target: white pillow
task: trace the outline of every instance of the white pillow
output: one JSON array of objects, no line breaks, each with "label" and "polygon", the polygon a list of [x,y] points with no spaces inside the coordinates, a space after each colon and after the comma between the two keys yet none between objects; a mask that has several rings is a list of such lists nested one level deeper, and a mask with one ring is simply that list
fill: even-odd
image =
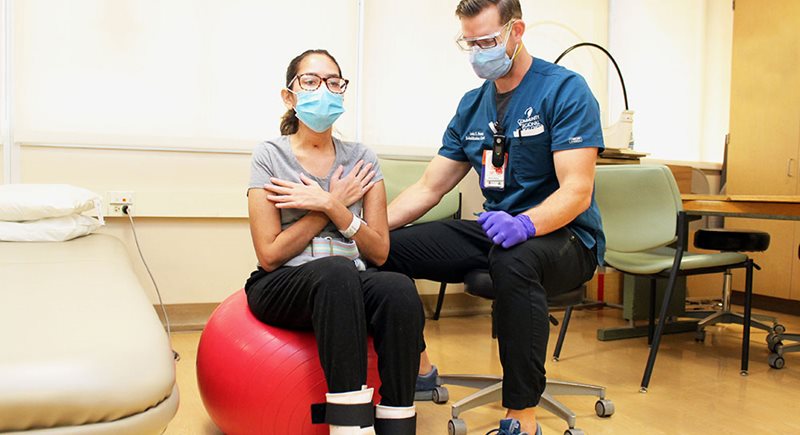
[{"label": "white pillow", "polygon": [[100,196],[86,189],[74,186],[61,184],[8,184],[0,186],[0,221],[26,221],[65,216],[81,213],[95,208],[99,209],[101,201]]},{"label": "white pillow", "polygon": [[0,221],[0,241],[21,242],[57,242],[69,240],[92,233],[101,226],[101,222],[92,217],[78,214],[73,215],[23,222],[16,222]]}]

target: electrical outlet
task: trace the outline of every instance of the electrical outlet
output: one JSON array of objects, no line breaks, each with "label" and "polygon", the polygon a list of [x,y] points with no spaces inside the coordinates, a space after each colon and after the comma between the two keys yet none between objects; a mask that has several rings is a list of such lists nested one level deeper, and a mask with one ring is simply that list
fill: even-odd
[{"label": "electrical outlet", "polygon": [[134,200],[134,192],[130,191],[110,191],[106,193],[107,203],[107,216],[125,216],[123,209],[124,206],[132,207]]}]

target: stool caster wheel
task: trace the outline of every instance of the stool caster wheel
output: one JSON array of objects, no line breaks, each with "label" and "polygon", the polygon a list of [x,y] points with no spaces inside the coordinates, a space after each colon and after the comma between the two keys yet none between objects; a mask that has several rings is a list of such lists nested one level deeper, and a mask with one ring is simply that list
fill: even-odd
[{"label": "stool caster wheel", "polygon": [[454,418],[449,420],[448,425],[448,435],[467,435],[467,427],[465,421],[458,418]]},{"label": "stool caster wheel", "polygon": [[776,348],[779,346],[782,346],[782,341],[780,336],[776,335],[769,335],[767,338],[767,343],[768,349],[772,352],[776,352]]},{"label": "stool caster wheel", "polygon": [[773,326],[773,330],[775,334],[784,334],[786,331],[786,329],[784,325],[780,324],[776,324]]},{"label": "stool caster wheel", "polygon": [[695,341],[698,342],[704,342],[706,337],[706,333],[705,330],[697,330],[695,334]]},{"label": "stool caster wheel", "polygon": [[785,361],[783,357],[777,353],[771,353],[768,357],[768,362],[769,366],[775,369],[782,369],[785,365]]},{"label": "stool caster wheel", "polygon": [[432,395],[432,401],[437,404],[443,404],[449,402],[449,392],[446,387],[438,386],[433,390]]},{"label": "stool caster wheel", "polygon": [[614,405],[612,401],[607,399],[598,399],[595,404],[595,412],[598,417],[609,417],[613,415],[615,411]]},{"label": "stool caster wheel", "polygon": [[585,435],[585,434],[581,429],[575,428],[571,428],[573,429],[569,429],[564,432],[564,435]]}]

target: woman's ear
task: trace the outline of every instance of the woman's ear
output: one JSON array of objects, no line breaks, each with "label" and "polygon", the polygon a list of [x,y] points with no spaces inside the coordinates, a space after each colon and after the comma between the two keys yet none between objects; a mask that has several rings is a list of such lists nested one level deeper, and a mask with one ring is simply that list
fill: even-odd
[{"label": "woman's ear", "polygon": [[286,89],[282,89],[281,92],[281,96],[285,106],[287,110],[290,110],[294,108],[296,99],[295,95]]}]

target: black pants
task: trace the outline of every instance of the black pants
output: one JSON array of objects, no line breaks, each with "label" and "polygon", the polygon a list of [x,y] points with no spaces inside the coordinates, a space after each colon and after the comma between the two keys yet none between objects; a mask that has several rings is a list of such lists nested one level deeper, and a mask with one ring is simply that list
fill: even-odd
[{"label": "black pants", "polygon": [[414,388],[419,366],[419,354],[424,348],[422,333],[424,325],[424,312],[413,281],[400,273],[382,272],[372,269],[360,273],[352,261],[342,257],[327,257],[294,267],[283,267],[269,273],[260,268],[251,274],[245,285],[249,306],[254,315],[266,324],[293,329],[314,329],[321,363],[330,392],[335,393],[359,390],[366,383],[367,367],[367,333],[372,333],[379,366],[381,403],[387,406],[412,406],[414,396]]},{"label": "black pants", "polygon": [[501,362],[504,370],[503,385],[503,406],[510,409],[522,409],[536,406],[546,385],[544,364],[549,333],[547,293],[556,294],[576,288],[591,278],[597,265],[595,253],[583,245],[572,232],[564,228],[549,234],[532,239],[508,249],[493,245],[476,221],[452,220],[412,226],[396,230],[391,233],[391,248],[389,258],[383,269],[400,272],[411,277],[451,283],[462,282],[466,273],[475,269],[489,269],[496,296],[495,313]]}]

